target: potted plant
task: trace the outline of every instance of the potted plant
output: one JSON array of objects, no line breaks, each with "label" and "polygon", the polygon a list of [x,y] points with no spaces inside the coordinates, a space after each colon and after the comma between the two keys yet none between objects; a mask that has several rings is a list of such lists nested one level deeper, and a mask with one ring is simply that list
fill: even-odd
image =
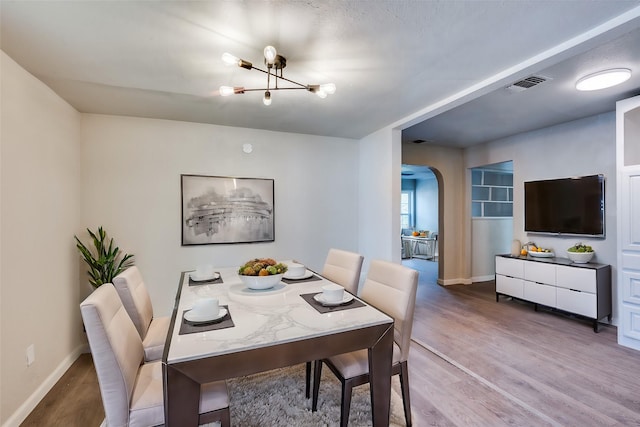
[{"label": "potted plant", "polygon": [[134,264],[133,259],[134,255],[128,254],[123,254],[119,247],[114,247],[112,238],[107,239],[106,233],[101,226],[95,233],[88,229],[87,231],[92,239],[95,250],[95,254],[75,236],[74,237],[77,243],[76,245],[85,262],[89,266],[88,274],[90,278],[89,282],[95,288],[105,283],[111,283],[113,278],[126,269]]}]

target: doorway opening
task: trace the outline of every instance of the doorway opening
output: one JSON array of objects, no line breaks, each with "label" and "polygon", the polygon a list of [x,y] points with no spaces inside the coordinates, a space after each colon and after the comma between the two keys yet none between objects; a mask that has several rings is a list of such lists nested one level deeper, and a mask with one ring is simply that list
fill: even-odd
[{"label": "doorway opening", "polygon": [[401,181],[401,247],[403,264],[420,271],[422,276],[426,277],[429,282],[437,283],[438,279],[442,277],[442,260],[440,256],[442,252],[441,219],[440,208],[442,204],[441,177],[437,171],[428,166],[402,164]]}]

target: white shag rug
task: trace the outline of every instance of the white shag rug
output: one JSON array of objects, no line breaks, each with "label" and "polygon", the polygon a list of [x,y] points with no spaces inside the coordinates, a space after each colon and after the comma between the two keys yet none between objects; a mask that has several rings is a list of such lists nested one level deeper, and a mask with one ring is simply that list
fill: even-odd
[{"label": "white shag rug", "polygon": [[[318,403],[318,409],[315,413],[311,411],[311,398],[306,399],[304,394],[305,382],[305,364],[270,371],[249,376],[231,379],[227,381],[230,396],[231,418],[231,425],[244,427],[339,426],[340,419],[341,384],[327,367],[323,367]],[[372,426],[369,384],[353,388],[349,422],[349,426],[355,427]],[[400,393],[399,376],[393,376],[392,381],[390,426],[399,427],[405,425],[402,399]],[[208,423],[205,427],[218,427],[220,423]],[[104,420],[101,427],[105,427],[108,423]]]},{"label": "white shag rug", "polygon": [[[303,364],[244,377],[228,380],[232,425],[247,427],[280,426],[284,427],[295,426],[339,426],[340,416],[341,384],[327,367],[323,367],[323,372],[320,386],[317,412],[311,412],[311,398],[306,399],[304,394],[305,382],[305,365]],[[353,388],[349,422],[350,427],[372,426],[369,384]],[[392,381],[390,426],[405,426],[405,420],[398,376],[393,376]]]}]

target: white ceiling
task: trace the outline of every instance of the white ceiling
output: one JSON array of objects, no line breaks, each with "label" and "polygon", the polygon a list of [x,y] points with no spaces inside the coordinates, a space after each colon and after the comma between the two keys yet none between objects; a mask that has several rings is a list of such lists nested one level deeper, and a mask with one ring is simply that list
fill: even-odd
[{"label": "white ceiling", "polygon": [[[314,1],[0,1],[0,46],[7,54],[82,112],[139,116],[359,139],[391,123],[403,127],[431,119],[404,132],[404,140],[420,139],[461,146],[501,137],[512,133],[613,109],[613,101],[640,89],[640,0],[470,1]],[[287,60],[284,76],[303,83],[335,82],[338,91],[324,100],[304,91],[273,92],[273,105],[263,106],[260,92],[222,98],[216,93],[219,85],[263,87],[266,79],[260,72],[225,66],[219,58],[225,50],[261,66],[263,47],[272,43]],[[619,93],[588,94],[576,99],[572,89],[575,77],[602,67],[625,65],[634,69],[634,76]],[[554,79],[519,94],[506,94],[502,87],[536,72]]]}]

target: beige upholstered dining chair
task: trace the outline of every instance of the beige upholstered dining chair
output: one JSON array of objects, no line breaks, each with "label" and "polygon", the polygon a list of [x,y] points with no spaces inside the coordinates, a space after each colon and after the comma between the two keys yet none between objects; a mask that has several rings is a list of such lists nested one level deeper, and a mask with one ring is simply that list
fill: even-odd
[{"label": "beige upholstered dining chair", "polygon": [[[333,248],[329,250],[322,272],[322,276],[340,285],[353,295],[357,295],[362,265],[364,258],[360,254]],[[310,397],[312,362],[306,362],[306,380],[305,393],[306,399]]]},{"label": "beige upholstered dining chair", "polygon": [[[402,265],[380,260],[372,260],[360,297],[366,302],[394,318],[394,342],[393,351],[392,374],[400,377],[405,417],[407,426],[411,426],[411,416],[409,391],[408,358],[418,279],[418,272]],[[368,350],[362,350],[334,356],[315,363],[312,410],[316,412],[322,364],[326,364],[342,383],[342,395],[341,426],[346,426],[348,422],[352,388],[369,382]]]},{"label": "beige upholstered dining chair", "polygon": [[[164,424],[164,403],[162,363],[158,361],[143,364],[143,348],[140,336],[112,284],[108,283],[102,285],[83,301],[80,306],[98,379],[108,426],[148,427]],[[201,390],[200,411],[200,423],[220,421],[223,426],[230,426],[229,400],[226,383],[222,381],[203,385]]]},{"label": "beige upholstered dining chair", "polygon": [[113,278],[113,283],[123,304],[142,340],[144,349],[145,361],[159,360],[162,356],[170,322],[170,317],[153,317],[153,310],[152,303],[141,274],[139,270],[136,266],[132,266]]},{"label": "beige upholstered dining chair", "polygon": [[321,275],[326,278],[342,286],[353,295],[357,295],[362,264],[364,258],[359,254],[338,249],[333,248],[329,250]]}]

